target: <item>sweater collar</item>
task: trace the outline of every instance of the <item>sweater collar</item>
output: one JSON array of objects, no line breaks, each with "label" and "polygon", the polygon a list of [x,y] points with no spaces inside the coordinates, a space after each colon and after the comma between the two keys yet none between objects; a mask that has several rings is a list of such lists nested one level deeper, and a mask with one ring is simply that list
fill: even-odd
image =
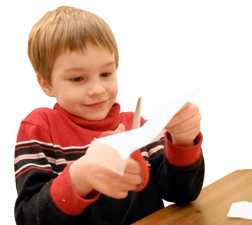
[{"label": "sweater collar", "polygon": [[87,120],[78,116],[72,114],[63,109],[57,102],[54,107],[54,109],[62,113],[70,119],[75,123],[84,128],[92,130],[101,131],[109,130],[113,130],[117,128],[120,122],[120,105],[117,103],[114,104],[111,108],[111,109],[105,119],[101,120]]}]

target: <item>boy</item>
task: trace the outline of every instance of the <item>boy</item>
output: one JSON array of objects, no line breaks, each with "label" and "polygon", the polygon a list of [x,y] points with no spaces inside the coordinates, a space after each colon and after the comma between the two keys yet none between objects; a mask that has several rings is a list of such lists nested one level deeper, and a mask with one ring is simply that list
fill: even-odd
[{"label": "boy", "polygon": [[116,42],[108,25],[99,17],[89,12],[71,7],[61,7],[45,14],[34,26],[29,37],[28,51],[30,60],[37,75],[38,83],[47,95],[56,98],[57,102],[53,109],[45,108],[34,109],[22,122],[18,134],[15,155],[15,167],[18,196],[15,207],[15,216],[17,224],[42,225],[117,224],[123,225],[132,223],[163,207],[162,198],[182,205],[196,199],[202,187],[204,172],[204,163],[201,151],[200,116],[197,106],[188,103],[177,113],[166,127],[167,131],[160,140],[149,144],[140,150],[149,166],[149,179],[147,185],[143,187],[143,168],[136,159],[128,158],[123,176],[89,162],[85,157],[85,153],[91,141],[96,137],[131,129],[132,113],[120,113],[120,105],[116,103],[117,87],[116,71],[118,66],[118,52]]}]

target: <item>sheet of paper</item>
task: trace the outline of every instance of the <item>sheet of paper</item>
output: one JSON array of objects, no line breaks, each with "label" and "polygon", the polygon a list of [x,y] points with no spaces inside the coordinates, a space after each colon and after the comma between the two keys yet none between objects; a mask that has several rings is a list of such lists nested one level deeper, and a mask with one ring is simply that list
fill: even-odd
[{"label": "sheet of paper", "polygon": [[122,175],[124,172],[126,164],[126,160],[132,152],[140,148],[145,146],[153,141],[162,131],[166,125],[174,115],[177,112],[183,107],[185,103],[189,101],[197,92],[197,90],[195,90],[176,98],[172,101],[166,101],[164,107],[157,109],[157,110],[153,117],[148,120],[142,127],[120,133],[115,134],[108,136],[95,139],[90,145],[87,151],[86,156],[88,161],[95,163],[99,164],[99,165],[112,170],[117,173]]},{"label": "sheet of paper", "polygon": [[199,90],[195,90],[185,94],[174,99],[173,101],[167,102],[165,104],[162,108],[157,109],[157,110],[153,117],[148,120],[142,127],[131,130],[125,132],[119,133],[113,135],[100,138],[96,139],[101,143],[105,143],[111,146],[119,152],[122,158],[127,158],[130,154],[132,152],[137,149],[141,148],[150,143],[158,136],[165,126],[179,109],[183,107],[183,105],[191,99]]},{"label": "sheet of paper", "polygon": [[230,217],[237,218],[241,218],[248,219],[252,220],[252,202],[245,201],[242,201],[233,203],[232,204],[230,208],[227,216]]}]

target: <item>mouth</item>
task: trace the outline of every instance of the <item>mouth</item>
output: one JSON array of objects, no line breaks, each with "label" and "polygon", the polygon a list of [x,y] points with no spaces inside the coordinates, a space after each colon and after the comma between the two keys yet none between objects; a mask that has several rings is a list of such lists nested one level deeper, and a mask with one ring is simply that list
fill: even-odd
[{"label": "mouth", "polygon": [[103,106],[107,101],[106,99],[105,101],[96,102],[96,103],[87,104],[84,106],[88,107],[93,108],[98,108]]}]

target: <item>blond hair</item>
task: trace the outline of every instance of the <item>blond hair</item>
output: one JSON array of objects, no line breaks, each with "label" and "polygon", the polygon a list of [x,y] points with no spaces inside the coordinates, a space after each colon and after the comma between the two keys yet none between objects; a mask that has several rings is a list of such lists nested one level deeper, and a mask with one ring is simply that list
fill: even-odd
[{"label": "blond hair", "polygon": [[60,54],[68,50],[73,51],[77,50],[84,51],[88,42],[104,48],[114,54],[115,58],[116,68],[118,65],[118,50],[115,38],[109,26],[103,19],[92,13],[81,9],[65,6],[61,6],[52,11],[47,12],[33,27],[29,35],[28,48],[28,54],[33,67],[38,76],[50,82],[51,80],[51,74],[55,60]]}]

